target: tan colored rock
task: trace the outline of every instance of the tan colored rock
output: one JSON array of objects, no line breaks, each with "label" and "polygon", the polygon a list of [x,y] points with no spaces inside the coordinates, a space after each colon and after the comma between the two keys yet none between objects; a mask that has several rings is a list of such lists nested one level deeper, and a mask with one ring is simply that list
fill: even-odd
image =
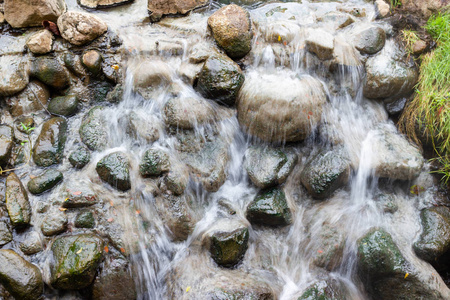
[{"label": "tan colored rock", "polygon": [[424,52],[427,46],[427,44],[426,42],[422,40],[417,40],[412,46],[412,50],[413,54],[418,55]]},{"label": "tan colored rock", "polygon": [[376,8],[378,12],[380,17],[383,18],[387,17],[389,15],[390,11],[390,5],[386,2],[383,0],[376,0],[375,2]]},{"label": "tan colored rock", "polygon": [[0,12],[0,24],[4,23],[5,21],[5,20],[4,16],[2,12]]},{"label": "tan colored rock", "polygon": [[217,117],[212,104],[205,100],[200,98],[186,97],[176,97],[176,98],[169,99],[164,108],[164,117],[166,124],[175,128],[192,129],[196,126],[206,123],[213,122]]},{"label": "tan colored rock", "polygon": [[45,29],[40,31],[39,31],[31,36],[28,40],[26,44],[30,51],[35,54],[44,54],[48,53],[52,50],[53,38],[54,40],[53,34],[49,31]]},{"label": "tan colored rock", "polygon": [[41,26],[42,21],[46,20],[55,22],[59,16],[66,11],[66,5],[64,0],[47,0],[43,1],[29,0],[5,0],[4,5],[4,12],[6,21],[14,28]]},{"label": "tan colored rock", "polygon": [[221,8],[208,18],[208,24],[218,45],[224,49],[228,56],[238,59],[244,57],[251,49],[252,36],[253,36],[250,16],[249,12],[243,8],[235,4],[231,4]]},{"label": "tan colored rock", "polygon": [[80,0],[79,3],[82,7],[83,6],[90,8],[100,8],[116,6],[128,3],[133,1],[135,0]]},{"label": "tan colored rock", "polygon": [[13,95],[21,91],[26,87],[29,82],[29,73],[30,71],[29,62],[20,55],[7,55],[3,56],[0,56],[0,72],[1,76],[0,85],[0,95],[4,96],[8,96]]},{"label": "tan colored rock", "polygon": [[92,41],[107,31],[108,28],[106,23],[98,17],[92,14],[81,12],[75,12],[71,11],[65,13],[59,17],[57,23],[62,37],[68,41],[72,44],[79,46],[86,44]]},{"label": "tan colored rock", "polygon": [[334,36],[329,33],[321,29],[311,30],[306,41],[306,46],[309,52],[316,54],[319,59],[323,60],[327,60],[333,58],[334,46]]},{"label": "tan colored rock", "polygon": [[450,5],[450,0],[402,0],[402,9],[412,14],[416,14],[425,19],[429,18],[432,14]]},{"label": "tan colored rock", "polygon": [[150,17],[153,22],[159,21],[162,17],[166,15],[185,14],[194,9],[205,6],[210,3],[208,0],[148,0],[148,9],[150,13]]},{"label": "tan colored rock", "polygon": [[48,88],[42,83],[38,81],[31,81],[28,85],[23,91],[18,94],[5,99],[8,106],[12,116],[14,117],[45,109],[50,95]]}]

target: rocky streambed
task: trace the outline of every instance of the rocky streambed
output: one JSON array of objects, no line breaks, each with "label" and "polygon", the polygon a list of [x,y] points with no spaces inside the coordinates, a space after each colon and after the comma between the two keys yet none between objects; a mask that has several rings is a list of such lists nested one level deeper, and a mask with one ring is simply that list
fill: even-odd
[{"label": "rocky streambed", "polygon": [[1,108],[0,143],[0,299],[450,299],[450,291],[446,284],[450,243],[450,208],[420,151],[396,130],[394,121],[402,110],[419,77],[416,64],[397,37],[397,33],[391,23],[389,5],[382,1],[308,1],[280,3],[241,1],[236,3],[193,1],[46,0],[31,4],[24,0],[2,0],[0,4],[0,86]]}]

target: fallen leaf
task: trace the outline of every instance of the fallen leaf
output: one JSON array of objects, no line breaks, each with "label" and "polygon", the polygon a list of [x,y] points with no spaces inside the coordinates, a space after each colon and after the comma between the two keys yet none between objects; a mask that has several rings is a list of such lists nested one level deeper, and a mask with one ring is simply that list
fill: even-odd
[{"label": "fallen leaf", "polygon": [[323,253],[323,251],[322,250],[318,250],[318,253]]},{"label": "fallen leaf", "polygon": [[114,206],[114,203],[111,199],[109,202],[110,206]]},{"label": "fallen leaf", "polygon": [[106,246],[105,245],[104,250],[107,254],[109,252],[109,248]]},{"label": "fallen leaf", "polygon": [[189,285],[186,289],[186,292],[189,292],[191,288]]},{"label": "fallen leaf", "polygon": [[281,41],[281,36],[279,34],[278,38],[278,41]]},{"label": "fallen leaf", "polygon": [[66,202],[70,200],[70,198],[67,198],[63,201]]},{"label": "fallen leaf", "polygon": [[115,219],[112,218],[107,219],[108,222],[111,222]]},{"label": "fallen leaf", "polygon": [[73,192],[73,195],[80,195],[83,193],[80,191],[75,191],[77,192]]},{"label": "fallen leaf", "polygon": [[404,277],[405,280],[409,275],[409,273],[406,273]]},{"label": "fallen leaf", "polygon": [[59,210],[62,211],[66,211],[68,209],[66,208],[60,207]]},{"label": "fallen leaf", "polygon": [[83,248],[81,247],[76,253],[76,254],[80,254],[82,252]]},{"label": "fallen leaf", "polygon": [[37,176],[33,175],[28,176],[31,178],[29,179],[32,179],[37,178],[35,177]]},{"label": "fallen leaf", "polygon": [[119,66],[117,65],[112,65],[112,67],[114,70],[118,70],[119,68]]},{"label": "fallen leaf", "polygon": [[125,249],[124,248],[120,248],[120,251],[123,253],[125,253]]},{"label": "fallen leaf", "polygon": [[140,210],[136,210],[135,214],[136,212],[136,215],[138,215],[142,212]]}]

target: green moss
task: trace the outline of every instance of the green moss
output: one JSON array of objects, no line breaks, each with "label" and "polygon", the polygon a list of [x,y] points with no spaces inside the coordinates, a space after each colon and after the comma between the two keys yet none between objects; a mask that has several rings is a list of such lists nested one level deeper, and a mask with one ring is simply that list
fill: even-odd
[{"label": "green moss", "polygon": [[437,172],[442,174],[445,182],[448,183],[450,176],[450,106],[448,100],[450,96],[450,86],[448,83],[450,79],[450,14],[449,12],[432,16],[427,23],[426,28],[432,36],[437,41],[437,47],[434,51],[423,56],[420,71],[420,76],[416,91],[416,96],[406,108],[400,120],[400,124],[411,139],[420,145],[428,145],[434,148],[437,159],[441,164],[440,168]]}]

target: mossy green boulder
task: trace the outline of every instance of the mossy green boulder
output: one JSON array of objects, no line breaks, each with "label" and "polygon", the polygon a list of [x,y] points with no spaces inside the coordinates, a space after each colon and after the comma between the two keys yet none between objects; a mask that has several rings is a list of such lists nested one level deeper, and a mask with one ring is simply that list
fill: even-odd
[{"label": "mossy green boulder", "polygon": [[82,289],[89,286],[95,278],[97,268],[102,258],[103,242],[101,238],[92,234],[82,234],[80,235],[65,236],[56,239],[51,247],[54,262],[51,271],[51,283],[54,288],[66,290]]},{"label": "mossy green boulder", "polygon": [[86,146],[83,145],[79,145],[69,156],[69,161],[73,167],[79,169],[83,168],[86,164],[88,164],[91,158],[91,154],[89,150]]},{"label": "mossy green boulder", "polygon": [[15,173],[11,173],[6,180],[6,190],[5,194],[6,206],[12,225],[18,227],[25,226],[29,224],[31,219],[31,207],[29,201],[27,192],[19,178]]},{"label": "mossy green boulder", "polygon": [[247,227],[243,226],[239,226],[236,228],[230,227],[218,228],[211,234],[210,241],[210,250],[211,256],[216,263],[221,266],[226,267],[233,267],[241,261],[248,248],[249,232]]},{"label": "mossy green boulder", "polygon": [[79,212],[76,217],[74,225],[78,228],[93,228],[95,225],[95,220],[94,216],[92,212],[88,210],[84,210],[84,211]]},{"label": "mossy green boulder", "polygon": [[39,136],[33,149],[33,159],[36,165],[43,167],[47,167],[54,164],[58,164],[62,161],[65,144],[67,136],[67,122],[64,118],[56,117],[57,118],[52,118],[44,123]]},{"label": "mossy green boulder", "polygon": [[44,290],[44,284],[41,273],[38,267],[25,260],[13,250],[1,249],[0,252],[0,282],[3,286],[15,299],[26,300],[34,300],[39,299]]},{"label": "mossy green boulder", "polygon": [[334,149],[327,151],[322,151],[310,159],[306,164],[301,173],[301,182],[312,196],[317,199],[324,199],[330,196],[334,191],[348,183],[351,169],[350,161],[343,149]]},{"label": "mossy green boulder", "polygon": [[144,154],[142,161],[139,167],[139,172],[143,177],[156,176],[160,175],[163,173],[168,172],[170,167],[169,156],[167,153],[160,149],[151,148],[147,150]]},{"label": "mossy green boulder", "polygon": [[129,162],[128,158],[124,153],[120,152],[115,152],[105,156],[97,163],[96,170],[101,179],[117,189],[123,191],[128,191],[131,187],[130,177],[129,170]]},{"label": "mossy green boulder", "polygon": [[244,76],[242,71],[238,64],[237,64],[226,56],[213,55],[206,60],[199,75],[197,86],[197,90],[206,98],[228,105],[233,105],[235,102],[239,91],[244,82]]},{"label": "mossy green boulder", "polygon": [[71,116],[75,114],[78,110],[78,103],[79,103],[78,99],[76,95],[68,95],[66,96],[62,96],[56,97],[50,100],[48,104],[47,109],[50,113],[59,116]]},{"label": "mossy green boulder", "polygon": [[443,206],[435,207],[427,209],[421,211],[422,232],[418,240],[414,243],[413,247],[416,254],[421,258],[431,263],[436,261],[436,260],[450,249],[450,208]]},{"label": "mossy green boulder", "polygon": [[62,89],[67,88],[70,84],[70,76],[68,71],[56,58],[46,57],[40,57],[36,58],[32,64],[31,71],[31,76],[35,77],[45,84],[56,89]]},{"label": "mossy green boulder", "polygon": [[281,226],[291,224],[291,212],[288,206],[285,194],[283,190],[279,188],[273,188],[269,190],[264,190],[257,194],[253,201],[248,205],[246,214],[247,218],[252,224],[256,224],[274,226]]},{"label": "mossy green boulder", "polygon": [[296,300],[342,300],[349,299],[347,293],[346,295],[345,289],[342,283],[337,280],[333,279],[327,280],[322,280],[315,283],[307,287],[304,293]]},{"label": "mossy green boulder", "polygon": [[55,169],[47,169],[46,171],[30,180],[27,185],[29,192],[33,194],[40,194],[46,191],[51,189],[63,180],[63,174],[59,171]]},{"label": "mossy green boulder", "polygon": [[80,136],[83,143],[91,150],[95,151],[99,151],[103,150],[107,147],[109,138],[108,133],[106,126],[106,120],[103,114],[104,107],[96,106],[91,109],[83,118],[79,131]]}]

